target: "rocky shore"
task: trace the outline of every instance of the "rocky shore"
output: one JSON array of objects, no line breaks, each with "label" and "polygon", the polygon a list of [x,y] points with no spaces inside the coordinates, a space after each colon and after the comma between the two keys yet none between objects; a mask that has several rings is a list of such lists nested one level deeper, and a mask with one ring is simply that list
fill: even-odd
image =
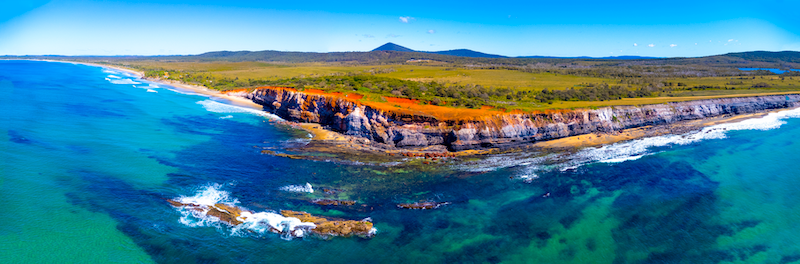
[{"label": "rocky shore", "polygon": [[464,119],[440,119],[431,115],[402,113],[381,110],[346,97],[321,94],[308,94],[291,89],[276,87],[266,87],[248,91],[233,91],[228,94],[246,98],[263,106],[265,110],[289,121],[321,124],[326,129],[363,140],[359,143],[382,146],[387,149],[442,148],[452,151],[505,148],[515,148],[539,142],[593,133],[605,133],[614,134],[627,129],[675,124],[679,122],[725,116],[748,114],[800,106],[800,95],[794,94],[712,99],[638,106],[617,106],[594,109],[554,110],[526,113],[504,113]]}]

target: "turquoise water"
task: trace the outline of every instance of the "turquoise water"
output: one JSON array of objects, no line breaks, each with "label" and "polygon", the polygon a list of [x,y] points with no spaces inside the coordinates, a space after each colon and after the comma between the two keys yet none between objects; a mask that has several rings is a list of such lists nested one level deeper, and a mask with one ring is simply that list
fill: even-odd
[{"label": "turquoise water", "polygon": [[[0,193],[4,206],[0,213],[0,263],[13,263],[502,263],[800,263],[800,211],[795,208],[800,202],[800,160],[799,153],[800,113],[792,111],[682,135],[657,137],[571,153],[551,155],[525,153],[446,163],[441,166],[372,166],[288,159],[260,154],[261,149],[277,150],[304,142],[306,134],[267,122],[273,117],[158,84],[152,84],[103,68],[61,63],[0,60]],[[210,219],[191,219],[166,203],[165,199],[212,194],[255,211],[295,210],[355,220],[371,217],[379,233],[373,239],[335,238],[328,240],[311,237],[284,240],[278,235],[236,230]],[[307,201],[322,196],[321,188],[339,189],[338,198],[360,201],[355,207],[322,207]],[[394,204],[422,200],[452,202],[437,210],[412,211],[398,209]],[[313,184],[315,193],[286,192],[282,186]]]}]

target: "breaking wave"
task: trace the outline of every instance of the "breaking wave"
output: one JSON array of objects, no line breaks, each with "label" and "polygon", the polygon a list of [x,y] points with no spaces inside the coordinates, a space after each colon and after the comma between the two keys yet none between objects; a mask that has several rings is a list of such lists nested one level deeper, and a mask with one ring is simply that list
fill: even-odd
[{"label": "breaking wave", "polygon": [[[261,236],[278,231],[277,232],[281,233],[281,238],[289,240],[295,237],[303,237],[311,229],[316,227],[315,223],[303,222],[297,218],[283,216],[273,212],[260,212],[242,211],[240,215],[236,220],[243,222],[229,229],[232,236],[243,236],[254,235]],[[230,226],[217,217],[208,215],[208,208],[217,204],[224,204],[230,206],[237,206],[238,200],[231,198],[228,192],[221,190],[221,185],[217,184],[213,184],[199,188],[193,196],[182,196],[175,199],[174,200],[184,204],[198,205],[202,207],[187,208],[183,207],[177,208],[181,214],[180,223],[190,227],[200,227],[207,226],[220,228],[224,226]],[[196,208],[206,208],[199,210]]]},{"label": "breaking wave", "polygon": [[137,82],[130,79],[112,79],[106,78],[107,81],[108,79],[110,83],[117,84],[142,84],[139,82]]},{"label": "breaking wave", "polygon": [[280,190],[290,192],[301,192],[312,193],[314,192],[313,187],[310,183],[306,183],[305,185],[290,185],[281,187]]},{"label": "breaking wave", "polygon": [[269,119],[281,120],[278,116],[262,111],[254,109],[226,104],[208,99],[196,103],[203,106],[207,111],[218,113],[243,113],[252,114],[265,117]]}]

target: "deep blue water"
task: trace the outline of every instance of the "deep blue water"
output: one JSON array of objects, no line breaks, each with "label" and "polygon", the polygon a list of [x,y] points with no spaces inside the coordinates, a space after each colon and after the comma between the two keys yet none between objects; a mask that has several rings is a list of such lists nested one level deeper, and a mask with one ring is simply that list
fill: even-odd
[{"label": "deep blue water", "polygon": [[[515,263],[790,263],[800,261],[800,197],[795,186],[800,186],[799,119],[796,111],[684,135],[639,140],[557,157],[525,153],[446,163],[439,166],[371,166],[289,159],[261,154],[262,148],[277,149],[302,141],[306,134],[268,122],[269,116],[197,95],[173,90],[97,67],[59,63],[0,60],[0,191],[4,206],[0,213],[0,263],[147,263]],[[216,221],[194,226],[181,222],[182,214],[164,200],[195,195],[210,188],[254,211],[294,210],[347,219],[372,218],[379,233],[372,239],[351,238],[282,240],[279,235],[238,232]],[[320,207],[307,201],[322,196],[321,188],[339,189],[338,198],[358,200],[358,207]],[[422,200],[452,202],[437,210],[412,211],[397,209],[396,203]],[[311,194],[280,191],[282,186],[311,183],[317,191]]]}]

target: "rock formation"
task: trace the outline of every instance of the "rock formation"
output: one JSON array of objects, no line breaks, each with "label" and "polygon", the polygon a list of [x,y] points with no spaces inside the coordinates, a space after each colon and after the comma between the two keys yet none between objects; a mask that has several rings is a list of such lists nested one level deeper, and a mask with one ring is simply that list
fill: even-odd
[{"label": "rock formation", "polygon": [[250,231],[264,229],[270,232],[280,234],[285,238],[302,237],[309,233],[325,238],[333,236],[341,236],[345,237],[356,236],[364,238],[369,238],[377,234],[372,222],[363,220],[359,221],[352,220],[336,219],[314,216],[305,212],[282,210],[279,215],[271,213],[255,213],[249,210],[236,206],[222,203],[206,204],[183,203],[175,200],[167,200],[172,207],[187,209],[202,216],[211,216],[230,226],[251,226]]},{"label": "rock formation", "polygon": [[462,119],[443,119],[422,113],[418,114],[401,113],[381,110],[345,97],[322,94],[308,94],[285,88],[265,87],[250,92],[238,91],[229,94],[247,98],[263,106],[267,110],[289,121],[318,123],[329,129],[347,135],[356,136],[393,147],[403,148],[442,145],[452,150],[513,147],[535,142],[597,132],[612,132],[644,126],[670,124],[681,121],[726,115],[744,114],[768,110],[800,106],[800,95],[779,95],[712,99],[637,106],[618,106],[595,109],[551,110],[517,114],[505,113]]}]

